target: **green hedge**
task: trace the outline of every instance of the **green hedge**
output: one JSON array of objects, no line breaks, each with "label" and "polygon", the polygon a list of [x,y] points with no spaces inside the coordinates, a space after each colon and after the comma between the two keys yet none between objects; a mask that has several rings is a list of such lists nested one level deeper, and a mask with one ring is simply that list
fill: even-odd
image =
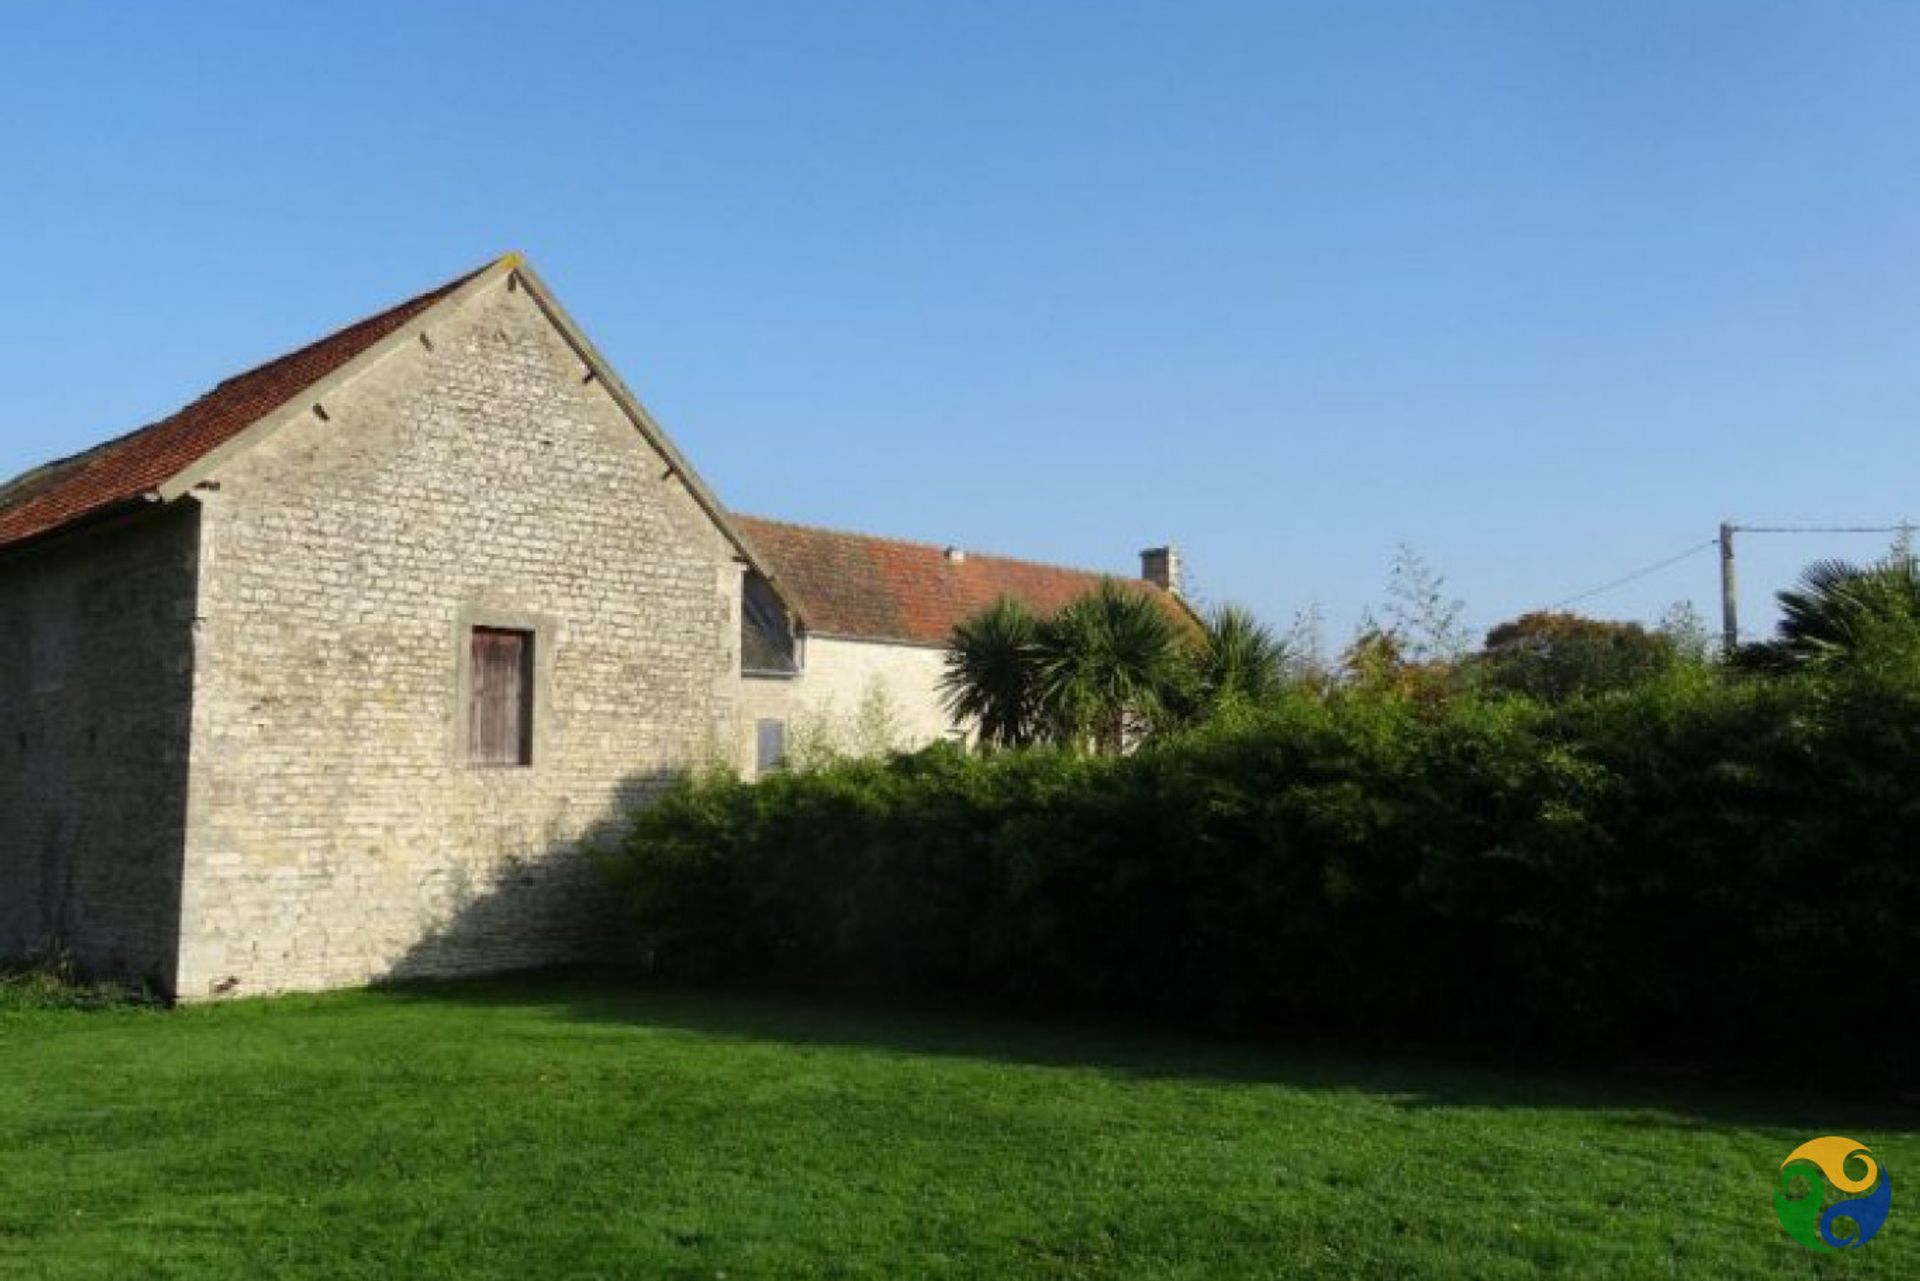
[{"label": "green hedge", "polygon": [[1299,698],[1119,760],[1037,751],[973,758],[947,748],[888,760],[847,761],[750,785],[723,778],[690,779],[641,816],[609,872],[631,906],[635,945],[666,971],[1046,1001],[1258,1029],[1310,1029],[1739,1058],[1813,1049],[1842,1070],[1886,1070],[1916,1048],[1908,1007],[1920,990],[1920,659],[1899,649],[1833,673],[1752,680],[1686,667],[1636,689],[1551,708],[1520,699]]}]

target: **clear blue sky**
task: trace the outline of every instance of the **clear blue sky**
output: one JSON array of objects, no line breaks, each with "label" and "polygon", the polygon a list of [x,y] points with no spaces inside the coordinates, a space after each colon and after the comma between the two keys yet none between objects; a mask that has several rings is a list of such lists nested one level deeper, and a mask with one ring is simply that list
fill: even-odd
[{"label": "clear blue sky", "polygon": [[[10,304],[0,315],[0,472],[10,473],[160,416],[224,376],[511,248],[522,248],[727,501],[741,510],[1124,570],[1142,545],[1179,540],[1206,596],[1242,599],[1278,621],[1318,599],[1339,642],[1404,540],[1445,571],[1478,626],[1570,595],[1711,536],[1717,520],[1887,520],[1920,513],[1920,4],[1722,3],[943,3],[367,4],[11,5],[0,45],[0,241],[7,247]],[[1876,553],[1883,539],[1754,539],[1744,583],[1750,617],[1805,558]],[[1588,604],[1595,613],[1646,617],[1687,596],[1713,617],[1714,559],[1708,555]]]}]

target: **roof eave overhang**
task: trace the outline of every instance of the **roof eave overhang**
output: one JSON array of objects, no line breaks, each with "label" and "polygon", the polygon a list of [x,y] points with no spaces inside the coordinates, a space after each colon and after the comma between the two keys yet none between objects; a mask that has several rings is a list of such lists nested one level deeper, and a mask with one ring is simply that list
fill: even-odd
[{"label": "roof eave overhang", "polygon": [[905,638],[818,631],[809,631],[809,638],[853,643],[883,645],[892,647],[943,650],[949,648],[945,642],[934,642]]}]

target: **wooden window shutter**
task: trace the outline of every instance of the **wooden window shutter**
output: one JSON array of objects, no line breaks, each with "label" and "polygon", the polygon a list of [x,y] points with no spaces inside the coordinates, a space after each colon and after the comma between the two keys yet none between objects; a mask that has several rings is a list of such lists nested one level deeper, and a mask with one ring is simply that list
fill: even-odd
[{"label": "wooden window shutter", "polygon": [[479,766],[529,766],[532,762],[533,730],[533,634],[527,632],[475,627],[471,641],[471,695],[469,729],[470,763]]}]

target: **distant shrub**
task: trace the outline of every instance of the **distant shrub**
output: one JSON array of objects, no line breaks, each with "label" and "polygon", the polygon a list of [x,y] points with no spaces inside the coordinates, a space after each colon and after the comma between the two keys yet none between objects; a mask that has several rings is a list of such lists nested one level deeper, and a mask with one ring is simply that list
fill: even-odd
[{"label": "distant shrub", "polygon": [[1753,1063],[1845,1028],[1848,1068],[1889,1070],[1917,1046],[1906,1012],[1920,985],[1920,646],[1888,645],[1839,671],[1739,680],[1683,664],[1612,693],[1550,704],[1523,697],[1290,696],[1119,758],[1036,750],[971,757],[949,747],[883,760],[849,760],[748,784],[718,777],[687,781],[642,815],[609,871],[631,908],[635,943],[666,970],[1063,1003],[1240,1027],[1362,1031],[1608,1050],[1705,1053]]}]

